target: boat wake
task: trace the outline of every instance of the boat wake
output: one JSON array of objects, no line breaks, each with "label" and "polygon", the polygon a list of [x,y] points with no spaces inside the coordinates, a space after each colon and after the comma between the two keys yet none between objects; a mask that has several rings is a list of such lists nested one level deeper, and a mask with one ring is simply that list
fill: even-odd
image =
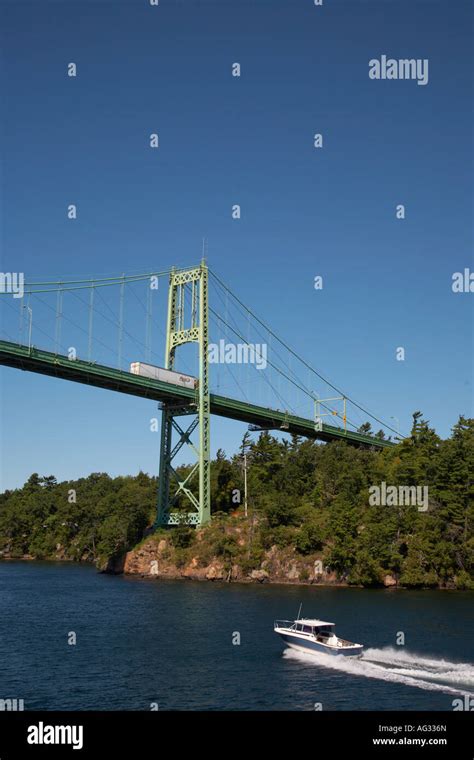
[{"label": "boat wake", "polygon": [[378,679],[407,685],[433,691],[440,691],[460,695],[470,695],[474,693],[474,665],[469,663],[454,663],[443,659],[427,658],[420,655],[389,647],[381,649],[373,648],[366,649],[360,658],[353,658],[315,653],[308,654],[289,648],[283,652],[285,658],[298,660],[310,664],[325,667],[352,675]]}]

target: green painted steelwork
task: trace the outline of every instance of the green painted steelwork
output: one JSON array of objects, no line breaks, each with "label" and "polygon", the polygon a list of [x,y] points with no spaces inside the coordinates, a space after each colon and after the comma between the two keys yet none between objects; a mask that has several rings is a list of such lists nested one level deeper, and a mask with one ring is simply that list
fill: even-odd
[{"label": "green painted steelwork", "polygon": [[[197,407],[196,396],[194,390],[143,377],[80,359],[71,360],[66,356],[6,341],[0,341],[0,364],[32,372],[55,377],[153,400]],[[285,411],[279,411],[210,393],[210,414],[216,415],[264,427],[270,427],[314,439],[326,441],[344,440],[353,445],[373,447],[379,449],[394,446],[393,442],[378,439],[365,434],[344,430],[335,426],[322,424],[321,430],[315,430],[314,420],[292,415]]]},{"label": "green painted steelwork", "polygon": [[[176,348],[187,343],[197,343],[199,355],[199,382],[197,392],[193,392],[193,403],[183,406],[182,402],[177,405],[175,400],[163,400],[162,417],[158,505],[156,527],[186,523],[204,525],[211,520],[210,495],[210,401],[208,371],[208,271],[204,260],[198,268],[183,270],[171,270],[169,285],[168,311],[165,358],[165,369],[175,370]],[[196,463],[183,481],[172,465],[173,459],[186,443],[196,455]],[[171,509],[181,494],[191,503],[193,511],[189,513],[172,513]],[[186,429],[179,424],[176,418],[190,413],[195,417]],[[187,322],[185,312],[185,293],[187,288],[190,293],[191,309]],[[198,499],[189,486],[197,473],[199,480]],[[192,442],[191,436],[197,426],[199,430],[199,444],[197,448]],[[172,447],[173,430],[179,437],[178,443]],[[175,492],[171,495],[171,483],[173,479],[177,485]]]}]

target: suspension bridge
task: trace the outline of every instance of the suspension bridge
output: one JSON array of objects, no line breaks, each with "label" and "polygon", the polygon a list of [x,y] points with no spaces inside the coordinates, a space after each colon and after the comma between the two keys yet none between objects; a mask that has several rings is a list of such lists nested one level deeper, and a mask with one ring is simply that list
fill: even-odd
[{"label": "suspension bridge", "polygon": [[[11,276],[3,274],[0,361],[2,365],[159,402],[162,417],[161,430],[159,485],[156,525],[205,524],[211,520],[210,479],[210,440],[211,414],[247,423],[252,430],[275,430],[326,442],[342,440],[354,446],[380,449],[394,445],[383,431],[399,432],[371,413],[361,404],[336,387],[287,344],[202,261],[199,266],[91,279],[27,283],[16,291]],[[168,375],[152,377],[131,373],[129,364],[140,361],[169,370]],[[174,463],[185,445],[193,453],[194,464],[184,472]],[[195,380],[192,387],[174,381],[171,372],[188,372]],[[153,350],[155,330],[162,334],[165,344],[164,357]],[[374,420],[382,427],[377,435],[369,434],[366,418]],[[159,284],[164,277],[168,282],[167,298],[161,298]],[[311,389],[316,385],[326,393]],[[127,310],[131,320],[124,320]],[[307,382],[300,379],[307,372]]]}]

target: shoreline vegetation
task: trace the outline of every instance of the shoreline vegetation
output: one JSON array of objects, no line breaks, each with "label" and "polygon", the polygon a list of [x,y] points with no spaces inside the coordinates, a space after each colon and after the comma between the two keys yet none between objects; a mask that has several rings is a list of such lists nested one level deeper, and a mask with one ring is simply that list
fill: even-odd
[{"label": "shoreline vegetation", "polygon": [[[100,571],[166,579],[181,578],[235,582],[401,588],[437,588],[474,590],[474,420],[460,417],[448,439],[442,440],[417,411],[410,435],[394,447],[380,451],[353,448],[340,441],[323,445],[296,437],[280,441],[265,430],[253,442],[246,432],[239,453],[229,458],[219,449],[211,467],[212,523],[198,530],[184,525],[170,529],[151,530],[156,508],[157,478],[144,474],[112,478],[104,473],[94,473],[86,478],[58,483],[54,476],[31,475],[23,487],[0,494],[0,559],[41,559],[94,563]],[[248,517],[243,512],[243,452],[248,461]],[[414,503],[407,495],[423,491],[423,501]],[[187,510],[186,504],[177,500],[175,511]],[[407,498],[387,498],[391,492],[405,494]],[[182,465],[179,475],[185,475],[190,469]]]}]

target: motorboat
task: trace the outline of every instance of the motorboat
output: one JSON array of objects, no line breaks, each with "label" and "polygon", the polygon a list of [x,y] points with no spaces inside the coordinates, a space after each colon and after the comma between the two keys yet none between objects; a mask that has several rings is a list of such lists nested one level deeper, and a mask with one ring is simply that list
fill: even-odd
[{"label": "motorboat", "polygon": [[334,623],[317,619],[299,618],[295,620],[275,620],[274,625],[274,630],[289,647],[300,651],[312,653],[324,653],[330,655],[357,656],[361,655],[363,648],[362,644],[351,642],[336,635]]}]

